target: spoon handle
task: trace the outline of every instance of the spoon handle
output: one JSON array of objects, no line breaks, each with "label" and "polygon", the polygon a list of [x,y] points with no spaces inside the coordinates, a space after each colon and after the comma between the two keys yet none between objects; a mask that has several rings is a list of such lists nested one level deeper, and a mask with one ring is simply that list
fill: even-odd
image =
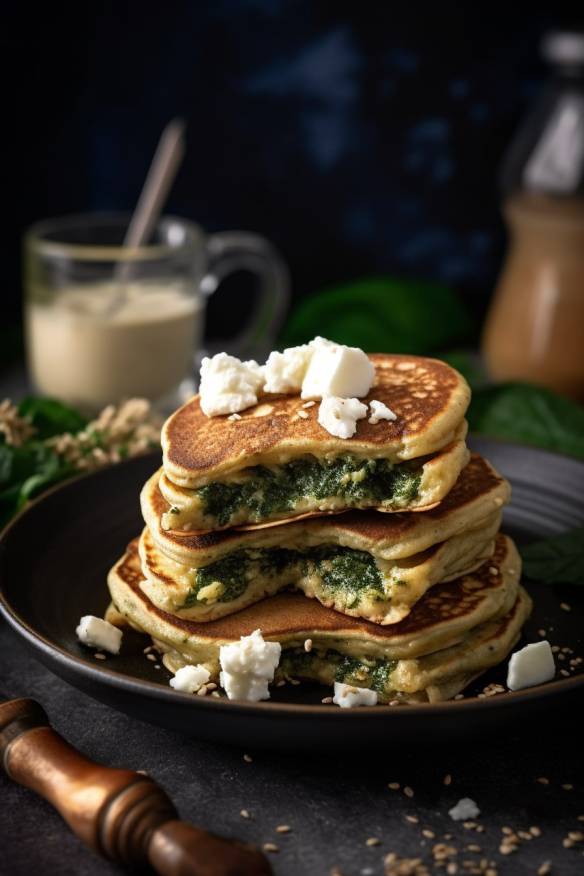
[{"label": "spoon handle", "polygon": [[42,796],[55,807],[78,837],[93,850],[110,860],[129,867],[149,865],[164,876],[268,876],[272,870],[262,853],[252,846],[216,836],[179,820],[175,807],[164,791],[150,777],[129,770],[109,768],[93,762],[78,752],[52,728],[42,707],[31,698],[0,702],[0,760],[8,777]]}]

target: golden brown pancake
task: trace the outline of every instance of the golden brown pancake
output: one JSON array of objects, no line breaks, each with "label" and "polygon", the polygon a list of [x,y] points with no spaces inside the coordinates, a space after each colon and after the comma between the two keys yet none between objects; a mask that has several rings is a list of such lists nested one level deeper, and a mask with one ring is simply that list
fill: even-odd
[{"label": "golden brown pancake", "polygon": [[[302,455],[350,454],[366,459],[383,458],[395,463],[434,453],[452,442],[470,401],[470,390],[464,378],[447,364],[434,359],[401,355],[375,354],[370,357],[377,368],[375,384],[364,401],[380,400],[398,416],[396,420],[371,424],[365,419],[358,421],[356,434],[346,441],[333,436],[317,423],[318,404],[305,409],[299,396],[281,395],[265,395],[257,405],[241,412],[239,420],[230,420],[226,416],[209,418],[202,413],[198,395],[171,416],[164,425],[162,435],[165,474],[174,484],[192,489],[250,466],[280,464]],[[300,412],[309,413],[307,418],[299,417]]]},{"label": "golden brown pancake", "polygon": [[[530,610],[530,600],[519,587],[520,559],[511,540],[500,535],[494,556],[478,570],[449,583],[435,586],[401,623],[386,627],[342,615],[296,593],[284,593],[267,599],[228,617],[205,624],[180,619],[155,607],[141,589],[142,577],[136,541],[130,544],[125,555],[112,569],[108,578],[113,607],[108,616],[114,622],[127,623],[149,634],[165,654],[165,663],[175,671],[182,665],[202,663],[218,679],[220,647],[260,629],[265,639],[280,642],[283,648],[281,672],[321,680],[327,675],[356,684],[355,671],[366,673],[359,686],[371,686],[379,676],[385,678],[379,697],[429,698],[428,689],[456,690],[470,679],[502,659],[516,640],[521,626]],[[307,638],[312,640],[312,663],[303,647]],[[344,668],[352,671],[341,678],[338,673]]]}]

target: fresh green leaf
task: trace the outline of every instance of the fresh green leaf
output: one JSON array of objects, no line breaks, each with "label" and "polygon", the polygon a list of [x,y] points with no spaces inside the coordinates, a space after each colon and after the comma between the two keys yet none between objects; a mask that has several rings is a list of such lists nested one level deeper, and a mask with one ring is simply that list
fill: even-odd
[{"label": "fresh green leaf", "polygon": [[319,292],[299,302],[288,321],[281,338],[281,346],[291,346],[307,342],[316,335],[321,335],[341,343],[360,347],[369,352],[388,350],[399,353],[429,353],[464,342],[473,333],[473,324],[464,305],[452,291],[439,285],[410,282],[381,277],[374,277]]},{"label": "fresh green leaf", "polygon": [[30,441],[19,447],[14,447],[6,444],[0,445],[0,490],[22,483],[34,475],[53,476],[60,468],[62,464],[54,451],[38,441]]},{"label": "fresh green leaf", "polygon": [[548,389],[520,383],[510,383],[476,390],[467,416],[471,431],[489,436],[532,445],[578,457],[584,458],[584,408]]},{"label": "fresh green leaf", "polygon": [[584,585],[584,526],[563,534],[533,543],[522,548],[523,568],[524,573],[527,577],[537,581],[554,584],[558,583],[579,584]]},{"label": "fresh green leaf", "polygon": [[56,400],[45,398],[28,397],[21,402],[18,409],[21,415],[30,417],[33,425],[37,431],[35,438],[43,440],[68,432],[74,434],[82,430],[87,425],[87,420],[76,410]]}]

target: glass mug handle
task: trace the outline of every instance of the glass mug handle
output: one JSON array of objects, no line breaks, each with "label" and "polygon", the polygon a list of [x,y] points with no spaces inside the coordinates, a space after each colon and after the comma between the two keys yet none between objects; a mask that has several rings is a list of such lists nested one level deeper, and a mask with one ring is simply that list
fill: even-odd
[{"label": "glass mug handle", "polygon": [[214,293],[224,278],[236,271],[245,270],[255,275],[259,283],[259,292],[256,306],[247,323],[237,335],[224,342],[222,349],[226,347],[241,359],[257,358],[261,360],[272,348],[273,342],[283,322],[290,298],[290,280],[287,266],[275,247],[267,239],[255,234],[237,231],[227,231],[210,235],[206,244],[208,264],[207,272],[201,282],[201,292],[208,297]]}]

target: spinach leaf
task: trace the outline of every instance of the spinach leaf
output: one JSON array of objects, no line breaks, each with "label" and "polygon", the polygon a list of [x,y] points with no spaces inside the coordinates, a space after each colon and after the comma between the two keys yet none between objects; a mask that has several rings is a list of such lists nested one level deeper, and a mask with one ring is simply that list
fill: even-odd
[{"label": "spinach leaf", "polygon": [[584,585],[584,526],[563,534],[533,543],[522,548],[523,570],[526,576],[534,580],[552,584],[559,583],[579,584]]},{"label": "spinach leaf", "polygon": [[87,420],[77,411],[59,401],[47,398],[27,397],[20,404],[18,410],[21,415],[30,417],[33,425],[37,431],[35,438],[43,440],[68,432],[74,434],[82,430],[87,424]]},{"label": "spinach leaf", "polygon": [[508,383],[501,385],[475,390],[467,417],[472,431],[489,436],[532,445],[578,457],[584,458],[584,408],[548,389],[521,383]]},{"label": "spinach leaf", "polygon": [[398,353],[420,354],[437,351],[468,340],[473,333],[474,325],[464,305],[452,291],[440,285],[397,280],[386,277],[372,277],[319,292],[299,302],[288,321],[280,340],[282,346],[291,346],[309,341],[316,335],[323,335],[337,342],[360,347],[369,352],[388,350]]}]

